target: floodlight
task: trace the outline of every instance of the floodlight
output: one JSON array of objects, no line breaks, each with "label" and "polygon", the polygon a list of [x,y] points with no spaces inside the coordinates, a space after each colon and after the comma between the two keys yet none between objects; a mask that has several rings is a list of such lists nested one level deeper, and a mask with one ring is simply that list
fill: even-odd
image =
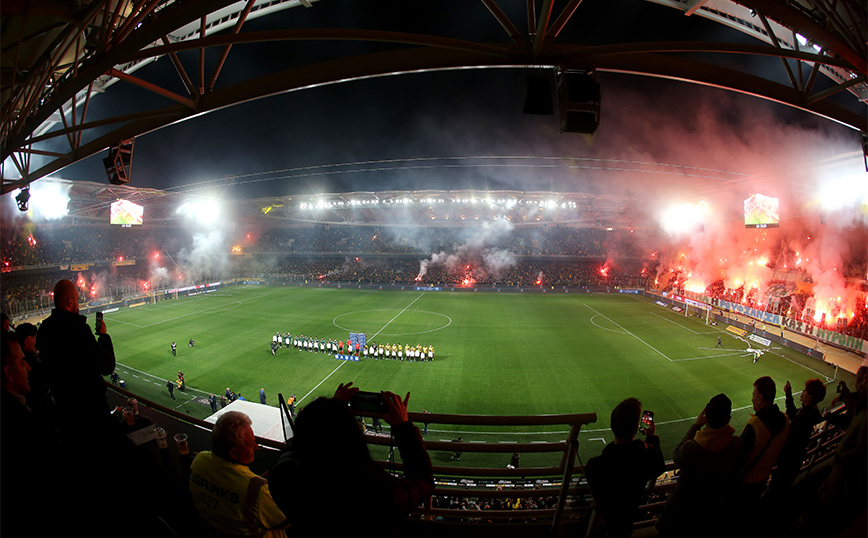
[{"label": "floodlight", "polygon": [[24,212],[28,211],[28,203],[30,198],[29,185],[21,188],[19,193],[15,198],[20,211]]},{"label": "floodlight", "polygon": [[62,218],[68,214],[68,206],[70,199],[69,195],[70,185],[51,181],[38,181],[30,185],[30,199],[34,202],[33,211],[33,217],[46,220],[54,220]]}]

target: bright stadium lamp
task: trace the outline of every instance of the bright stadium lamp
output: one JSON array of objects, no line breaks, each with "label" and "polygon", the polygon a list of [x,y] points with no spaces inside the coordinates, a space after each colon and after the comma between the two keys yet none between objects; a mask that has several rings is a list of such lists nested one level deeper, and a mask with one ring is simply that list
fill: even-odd
[{"label": "bright stadium lamp", "polygon": [[37,217],[47,220],[54,220],[62,218],[68,214],[68,210],[70,185],[51,181],[39,181],[32,184],[32,197],[35,203],[34,208],[34,212]]}]

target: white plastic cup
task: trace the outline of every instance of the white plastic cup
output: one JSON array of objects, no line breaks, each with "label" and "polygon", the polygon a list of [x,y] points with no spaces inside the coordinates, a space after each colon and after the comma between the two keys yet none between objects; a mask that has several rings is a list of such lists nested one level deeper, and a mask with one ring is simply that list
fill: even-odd
[{"label": "white plastic cup", "polygon": [[174,436],[178,449],[181,455],[187,455],[189,452],[187,435],[183,433],[179,433]]},{"label": "white plastic cup", "polygon": [[168,444],[167,443],[167,435],[165,430],[159,426],[156,426],[154,432],[154,437],[156,441],[159,448],[162,449],[167,449]]}]

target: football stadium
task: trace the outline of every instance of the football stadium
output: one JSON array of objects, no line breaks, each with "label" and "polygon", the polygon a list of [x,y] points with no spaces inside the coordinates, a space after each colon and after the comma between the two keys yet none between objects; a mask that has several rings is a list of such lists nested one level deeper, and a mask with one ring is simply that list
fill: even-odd
[{"label": "football stadium", "polygon": [[[866,119],[865,7],[857,3],[624,1],[617,17],[601,2],[481,2],[414,9],[396,2],[284,1],[98,1],[28,8],[5,6],[0,309],[3,313],[2,532],[14,534],[29,524],[36,534],[87,527],[97,536],[283,536],[348,532],[370,536],[865,536],[868,484],[868,123]],[[82,485],[82,493],[37,524],[33,499],[45,499],[38,484],[57,479]],[[136,509],[109,509],[98,524],[86,512],[133,495]]]}]

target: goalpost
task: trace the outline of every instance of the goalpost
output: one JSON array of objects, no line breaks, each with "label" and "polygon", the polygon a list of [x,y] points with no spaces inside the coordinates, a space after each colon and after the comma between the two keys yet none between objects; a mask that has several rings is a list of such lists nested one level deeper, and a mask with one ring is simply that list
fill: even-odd
[{"label": "goalpost", "polygon": [[692,316],[703,320],[706,325],[711,325],[711,308],[701,308],[690,304],[686,304],[684,309],[685,317]]}]

